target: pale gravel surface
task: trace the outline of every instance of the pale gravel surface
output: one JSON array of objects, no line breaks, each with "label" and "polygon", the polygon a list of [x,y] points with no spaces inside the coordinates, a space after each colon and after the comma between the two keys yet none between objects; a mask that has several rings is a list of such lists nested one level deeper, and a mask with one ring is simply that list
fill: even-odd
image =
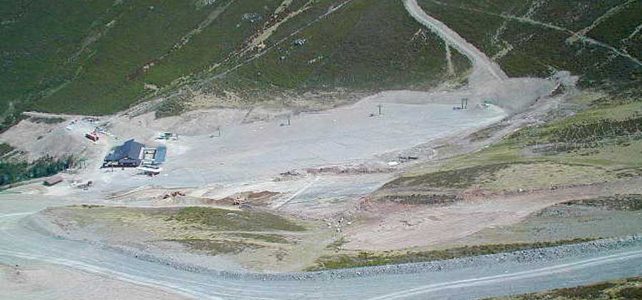
[{"label": "pale gravel surface", "polygon": [[[217,271],[140,253],[123,253],[102,245],[65,240],[38,231],[29,221],[29,216],[43,207],[71,204],[68,199],[10,194],[0,196],[0,262],[9,265],[22,263],[26,260],[59,265],[142,285],[154,286],[168,289],[202,299],[245,299],[259,297],[274,299],[307,298],[305,299],[392,297],[404,298],[449,296],[458,299],[532,291],[638,275],[642,274],[642,240],[638,236],[544,249],[436,262],[309,273],[264,274]],[[511,284],[523,283],[527,279],[528,284],[515,286]],[[568,276],[572,276],[573,281],[564,281]],[[463,291],[455,287],[466,287]]]},{"label": "pale gravel surface", "polygon": [[15,260],[13,265],[6,265],[0,264],[0,298],[8,300],[16,299],[67,299],[71,300],[80,299],[129,299],[133,300],[152,299],[164,300],[177,299],[185,299],[189,297],[177,295],[170,291],[160,289],[156,287],[143,286],[122,281],[111,276],[81,271],[74,269],[27,260]]}]

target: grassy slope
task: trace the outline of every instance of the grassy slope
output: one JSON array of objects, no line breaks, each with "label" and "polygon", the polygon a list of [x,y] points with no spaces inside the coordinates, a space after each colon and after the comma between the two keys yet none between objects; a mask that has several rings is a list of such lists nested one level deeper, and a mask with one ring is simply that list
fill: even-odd
[{"label": "grassy slope", "polygon": [[[295,93],[342,88],[365,90],[388,88],[420,87],[444,78],[445,66],[443,44],[431,34],[413,36],[421,27],[408,16],[399,1],[390,0],[376,1],[354,0],[326,18],[318,19],[332,6],[344,2],[337,0],[312,1],[308,9],[281,25],[266,42],[269,52],[248,62],[257,52],[238,53],[249,39],[268,24],[273,24],[272,14],[282,1],[277,0],[219,1],[207,6],[199,5],[202,1],[70,1],[51,7],[45,0],[0,2],[0,54],[2,61],[0,76],[0,110],[3,118],[12,112],[26,109],[93,114],[104,114],[121,110],[140,100],[154,95],[154,91],[143,87],[145,83],[156,85],[166,92],[185,84],[201,87],[212,93],[222,94],[223,89],[232,91],[247,99],[268,91],[284,92],[290,90]],[[548,2],[533,11],[531,19],[569,29],[561,31],[515,21],[501,15],[524,16],[533,6],[534,0],[511,1],[491,0],[473,2],[458,0],[441,1],[423,0],[422,6],[493,56],[510,44],[514,49],[498,60],[513,75],[546,75],[553,68],[570,70],[577,74],[585,74],[584,83],[609,81],[634,85],[640,81],[640,67],[621,57],[613,57],[609,50],[579,42],[568,43],[571,32],[584,28],[621,1],[612,0],[589,3],[582,1]],[[641,34],[631,35],[637,26],[639,2],[634,2],[586,34],[639,58]],[[460,74],[469,66],[463,57],[455,55],[455,64]],[[308,1],[298,0],[293,2],[287,13],[304,7]],[[212,80],[213,76],[240,65],[225,77]],[[261,17],[252,23],[243,16],[254,12]],[[308,39],[303,47],[292,44],[295,38]],[[498,31],[505,24],[507,29]]]},{"label": "grassy slope", "polygon": [[[494,56],[509,47],[514,48],[505,55],[498,58],[500,64],[511,76],[547,76],[553,69],[570,71],[575,74],[583,76],[583,85],[590,86],[599,83],[612,83],[625,84],[634,82],[639,85],[642,80],[642,67],[621,56],[615,56],[613,52],[604,48],[579,41],[573,42],[569,39],[574,33],[590,25],[610,9],[624,2],[619,0],[597,1],[588,2],[579,0],[565,1],[548,1],[522,0],[518,1],[498,0],[471,1],[459,0],[446,0],[442,1],[422,0],[421,5],[433,15],[443,21],[490,56]],[[626,7],[586,34],[588,36],[628,53],[640,60],[642,56],[639,44],[641,34],[634,35],[630,40],[623,40],[635,31],[640,22],[640,3],[636,2]],[[521,17],[563,28],[564,30],[553,29],[537,24],[521,22],[507,16]]]},{"label": "grassy slope", "polygon": [[272,214],[263,212],[243,211],[231,213],[229,210],[201,207],[188,207],[179,210],[176,214],[170,216],[170,219],[185,223],[200,224],[206,226],[211,230],[228,231],[266,231],[270,230],[291,231],[304,231],[305,228],[285,218]]},{"label": "grassy slope", "polygon": [[565,240],[550,242],[503,244],[492,244],[461,247],[442,250],[420,251],[410,251],[403,253],[377,253],[361,252],[355,255],[345,254],[323,256],[319,258],[314,266],[308,269],[316,271],[321,270],[363,267],[387,265],[424,262],[443,260],[466,257],[512,252],[523,250],[551,247],[590,241],[592,239],[577,239],[573,240]]},{"label": "grassy slope", "polygon": [[11,145],[4,143],[0,143],[0,157],[1,157],[9,153],[15,149]]},{"label": "grassy slope", "polygon": [[394,190],[400,188],[419,189],[430,188],[463,189],[475,186],[497,190],[516,190],[520,188],[546,188],[552,185],[560,185],[598,182],[642,175],[642,117],[642,103],[633,98],[633,102],[622,104],[625,100],[614,99],[615,104],[590,108],[572,116],[555,120],[546,124],[522,129],[504,140],[481,151],[450,159],[437,169],[422,170],[408,174],[385,185],[383,189]]},{"label": "grassy slope", "polygon": [[[152,63],[158,63],[157,60],[164,55],[185,35],[199,24],[215,7],[209,7],[197,10],[194,4],[188,1],[137,1],[124,3],[114,7],[118,12],[111,18],[106,18],[101,26],[106,28],[110,21],[115,23],[91,48],[86,50],[86,57],[78,77],[57,92],[40,100],[36,106],[41,110],[66,112],[73,111],[89,114],[98,114],[117,111],[126,108],[145,94],[143,86],[146,81],[144,67]],[[154,77],[170,81],[173,79],[164,77],[173,75],[165,73]],[[220,43],[225,41],[213,41]]]},{"label": "grassy slope", "polygon": [[[239,73],[246,78],[284,88],[359,88],[366,89],[389,88],[400,88],[442,79],[445,68],[444,51],[442,43],[432,35],[413,39],[413,36],[421,27],[408,17],[402,5],[395,1],[372,1],[356,0],[344,9],[328,17],[325,21],[314,24],[286,41],[265,56],[242,68]],[[304,38],[308,41],[302,46],[297,46],[292,42],[299,38]],[[463,69],[466,63],[458,56],[458,65]]]},{"label": "grassy slope", "polygon": [[[273,48],[265,55],[247,64],[246,60],[258,52],[252,51],[240,56],[238,52],[253,35],[272,22],[271,16],[282,1],[278,0],[217,1],[207,6],[197,5],[200,1],[68,1],[52,7],[45,0],[2,2],[0,33],[2,62],[0,76],[0,107],[3,111],[31,109],[44,111],[95,114],[113,113],[154,94],[153,90],[143,88],[145,84],[153,84],[168,92],[183,84],[206,84],[213,93],[223,89],[242,90],[246,88],[255,90],[316,89],[340,87],[359,89],[392,88],[422,85],[442,78],[445,68],[443,44],[430,35],[411,41],[411,37],[420,27],[404,11],[400,2],[392,0],[376,1],[354,0],[333,14],[314,23],[331,6],[344,1],[322,0],[312,2],[310,9],[284,23],[265,44],[269,47],[298,29],[305,28],[300,34]],[[210,80],[213,76],[229,70],[238,64],[245,65],[224,79]],[[455,62],[461,72],[467,68],[467,62],[460,56],[455,56]],[[291,39],[305,37],[308,41],[304,46],[294,47]],[[303,7],[308,1],[297,0],[292,3],[289,12]],[[252,22],[243,16],[252,12],[260,17]],[[312,58],[321,57],[318,63],[308,63]]]},{"label": "grassy slope", "polygon": [[[447,160],[437,167],[420,168],[388,183],[381,190],[382,200],[402,201],[410,198],[414,205],[434,204],[429,201],[435,197],[434,193],[453,197],[465,189],[476,187],[489,190],[516,191],[520,189],[547,189],[552,185],[558,186],[607,181],[642,176],[642,104],[637,96],[622,98],[605,97],[607,101],[593,95],[589,97],[579,96],[570,105],[577,106],[591,106],[568,117],[557,118],[545,124],[522,129],[496,144],[474,153],[464,155]],[[316,268],[334,268],[385,264],[429,260],[436,256],[455,257],[462,249],[468,251],[479,250],[490,251],[496,247],[488,246],[471,246],[442,251],[387,253],[340,254],[319,258]],[[639,210],[639,195],[616,196],[569,202],[565,205],[575,204],[622,210]],[[536,225],[535,229],[548,239],[594,238],[579,232],[576,236],[551,238],[543,227]],[[521,299],[549,299],[536,295],[530,295]],[[489,236],[495,237],[502,236],[492,231]],[[524,232],[524,227],[517,227],[520,233]],[[484,138],[485,134],[478,134],[476,138]],[[525,248],[535,246],[524,243]]]},{"label": "grassy slope", "polygon": [[10,1],[2,0],[0,4],[0,36],[2,40],[0,44],[0,82],[0,111],[6,113],[12,111],[14,105],[19,106],[24,98],[35,97],[39,94],[63,85],[67,79],[72,77],[77,67],[69,61],[90,30],[94,21],[99,19],[112,5],[106,1],[78,1],[59,3],[53,6],[47,1]]},{"label": "grassy slope", "polygon": [[[70,238],[85,238],[85,234],[91,233],[90,241],[95,238],[114,244],[140,245],[147,249],[161,246],[167,255],[176,250],[175,245],[167,248],[167,242],[180,243],[192,252],[208,255],[236,255],[235,260],[240,264],[250,269],[262,270],[274,268],[278,269],[293,270],[298,266],[311,264],[316,257],[314,253],[324,246],[320,241],[327,238],[325,233],[317,230],[314,222],[301,221],[257,210],[246,210],[200,207],[166,208],[138,208],[112,207],[96,205],[79,205],[75,206],[53,208],[42,212],[54,222],[70,223]],[[124,232],[128,233],[114,235],[113,232]]]},{"label": "grassy slope", "polygon": [[[640,138],[642,107],[639,88],[641,69],[629,60],[614,56],[612,51],[578,42],[569,43],[568,39],[573,33],[591,25],[598,18],[624,1],[602,1],[598,2],[572,1],[541,2],[542,6],[533,6],[537,1],[526,0],[520,1],[490,0],[473,2],[457,0],[439,1],[421,0],[422,6],[491,56],[498,54],[509,45],[514,49],[497,61],[513,76],[546,76],[553,68],[567,70],[583,76],[582,81],[586,86],[598,82],[609,82],[624,87],[622,91],[580,103],[592,107],[572,117],[559,119],[549,124],[525,129],[496,145],[474,154],[462,156],[448,162],[439,170],[410,174],[387,184],[386,188],[413,187],[467,188],[477,184],[486,187],[498,187],[496,183],[501,181],[500,188],[517,188],[504,183],[508,179],[500,177],[501,171],[510,168],[523,185],[539,180],[537,167],[545,171],[553,164],[561,169],[558,179],[566,177],[583,168],[593,175],[588,181],[603,178],[637,176],[642,165],[639,155],[642,149]],[[633,2],[587,32],[587,36],[608,44],[639,59],[642,54],[638,49],[641,34],[631,35],[639,24],[639,2]],[[551,29],[538,25],[519,22],[506,16],[526,17],[536,21],[568,29],[568,31]],[[535,147],[544,146],[536,153],[532,153]],[[554,181],[548,171],[547,181]]]}]

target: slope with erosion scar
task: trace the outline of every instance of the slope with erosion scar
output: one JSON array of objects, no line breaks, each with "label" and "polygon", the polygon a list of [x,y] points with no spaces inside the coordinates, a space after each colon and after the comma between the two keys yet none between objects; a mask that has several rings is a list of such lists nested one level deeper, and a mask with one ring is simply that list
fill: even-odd
[{"label": "slope with erosion scar", "polygon": [[526,0],[510,1],[485,0],[476,2],[457,0],[440,1],[428,0],[418,0],[421,6],[490,56],[511,76],[547,76],[558,70],[567,70],[580,77],[581,86],[594,88],[598,87],[618,89],[639,85],[642,69],[639,47],[642,37],[638,29],[642,4],[638,1],[622,1],[618,0],[591,2],[576,0],[556,2]]},{"label": "slope with erosion scar", "polygon": [[[107,114],[125,109],[141,100],[162,98],[182,90],[181,96],[189,100],[201,85],[207,94],[210,106],[223,104],[215,102],[226,100],[228,105],[240,105],[231,100],[239,99],[253,103],[274,98],[270,91],[291,96],[301,95],[305,92],[332,91],[338,89],[375,91],[380,88],[426,87],[447,79],[446,52],[443,43],[428,33],[424,38],[412,39],[412,35],[420,28],[404,11],[401,3],[393,0],[377,1],[352,0],[290,1],[207,1],[187,1],[157,3],[153,1],[101,3],[68,3],[54,10],[47,9],[45,1],[38,0],[6,11],[0,33],[7,42],[2,45],[3,64],[2,81],[10,83],[0,86],[0,106],[8,113],[16,113],[28,109],[42,111],[89,114]],[[469,66],[464,57],[453,55],[456,74],[462,75]],[[34,32],[45,32],[44,36],[63,36],[63,40],[28,38]],[[221,78],[210,80],[214,74],[226,73],[230,69],[236,70]],[[262,55],[260,49],[251,49],[264,44],[269,51]],[[54,26],[59,19],[66,20],[65,26]],[[295,40],[305,40],[305,44],[297,45]]]},{"label": "slope with erosion scar", "polygon": [[482,52],[463,38],[456,32],[449,28],[443,23],[427,14],[419,5],[417,0],[404,0],[404,4],[408,12],[412,16],[419,22],[427,27],[441,37],[447,43],[455,48],[462,53],[472,61],[474,70],[469,80],[475,84],[491,79],[500,80],[509,78],[501,69],[499,65],[489,59],[487,55]]}]

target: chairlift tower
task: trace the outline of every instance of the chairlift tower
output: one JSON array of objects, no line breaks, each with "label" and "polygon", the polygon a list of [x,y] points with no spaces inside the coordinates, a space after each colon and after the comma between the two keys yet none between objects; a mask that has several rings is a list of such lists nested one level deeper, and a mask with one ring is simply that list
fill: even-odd
[{"label": "chairlift tower", "polygon": [[461,107],[462,111],[463,109],[467,109],[468,103],[468,98],[462,98],[461,101]]}]

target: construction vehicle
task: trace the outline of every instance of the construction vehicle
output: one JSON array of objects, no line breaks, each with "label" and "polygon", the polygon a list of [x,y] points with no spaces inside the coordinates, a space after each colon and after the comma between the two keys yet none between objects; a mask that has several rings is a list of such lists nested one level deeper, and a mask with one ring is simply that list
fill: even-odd
[{"label": "construction vehicle", "polygon": [[85,134],[85,137],[90,140],[94,142],[97,142],[99,139],[99,137],[96,131],[95,131]]}]

